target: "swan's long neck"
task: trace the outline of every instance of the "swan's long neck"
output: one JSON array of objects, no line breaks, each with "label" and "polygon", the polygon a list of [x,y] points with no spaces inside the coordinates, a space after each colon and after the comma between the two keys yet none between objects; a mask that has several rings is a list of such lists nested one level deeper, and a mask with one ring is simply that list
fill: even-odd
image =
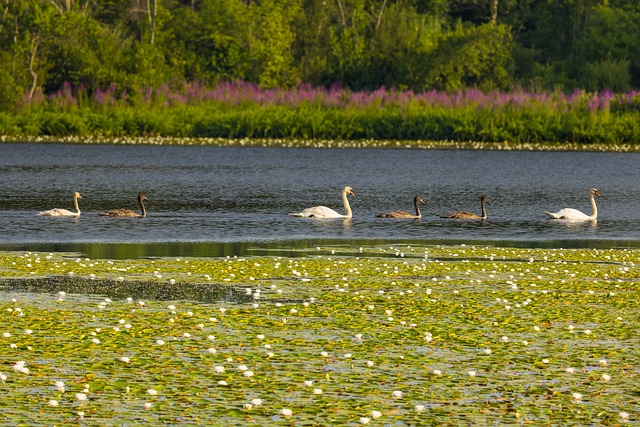
[{"label": "swan's long neck", "polygon": [[595,200],[595,196],[592,192],[590,195],[590,199],[592,210],[592,215],[589,217],[592,219],[596,219],[597,217],[598,210],[597,207]]},{"label": "swan's long neck", "polygon": [[350,218],[352,217],[352,212],[348,199],[348,195],[346,191],[344,191],[342,192],[342,196],[344,207],[346,212],[345,217]]},{"label": "swan's long neck", "polygon": [[487,218],[486,207],[485,209],[486,200],[482,199],[481,204],[481,219],[485,219]]},{"label": "swan's long neck", "polygon": [[146,217],[147,213],[142,199],[139,199],[139,204],[142,211],[142,216],[145,217]]},{"label": "swan's long neck", "polygon": [[420,208],[419,207],[419,203],[421,203],[417,200],[415,200],[414,203],[416,214],[416,215],[419,219],[421,216]]},{"label": "swan's long neck", "polygon": [[75,209],[77,214],[80,214],[81,212],[79,207],[78,198],[79,197],[74,197],[74,203]]}]

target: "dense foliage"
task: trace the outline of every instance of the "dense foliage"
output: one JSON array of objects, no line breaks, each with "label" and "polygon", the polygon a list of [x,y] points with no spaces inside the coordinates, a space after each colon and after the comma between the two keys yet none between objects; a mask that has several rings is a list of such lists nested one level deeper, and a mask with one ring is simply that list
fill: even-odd
[{"label": "dense foliage", "polygon": [[291,88],[304,84],[327,88],[336,83],[352,90],[374,90],[383,87],[422,92],[429,90],[453,92],[466,88],[509,90],[520,86],[532,91],[548,90],[570,92],[577,88],[593,91],[607,89],[622,93],[640,84],[640,5],[636,0],[396,0],[75,0],[1,0],[0,13],[0,110],[8,111],[61,90],[66,83],[92,94],[114,87],[131,95],[132,105],[142,91],[167,84],[173,89],[186,80],[214,88],[218,82],[245,81],[263,88]]},{"label": "dense foliage", "polygon": [[167,86],[133,92],[118,92],[113,85],[107,91],[97,90],[89,95],[85,91],[75,90],[67,84],[60,91],[23,106],[19,114],[0,112],[0,134],[15,139],[38,136],[64,137],[68,136],[109,138],[158,136],[184,138],[268,138],[314,140],[402,140],[504,142],[524,143],[565,142],[611,144],[627,144],[640,142],[640,95],[635,90],[620,95],[609,91],[590,93],[578,90],[566,96],[563,92],[545,93],[482,91],[475,89],[446,93],[435,91],[417,92],[380,89],[372,92],[355,92],[336,86],[326,89],[299,86],[291,89],[261,89],[254,85],[241,82],[218,83],[212,90],[197,84],[184,84],[181,88],[172,90]]}]

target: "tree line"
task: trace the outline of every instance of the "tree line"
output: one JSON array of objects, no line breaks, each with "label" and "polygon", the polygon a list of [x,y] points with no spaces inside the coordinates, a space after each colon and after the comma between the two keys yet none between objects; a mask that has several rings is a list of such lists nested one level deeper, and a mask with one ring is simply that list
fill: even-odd
[{"label": "tree line", "polygon": [[318,88],[337,84],[354,91],[373,90],[383,87],[420,92],[431,90],[452,92],[468,88],[487,90],[571,91],[578,88],[594,91],[608,88],[619,93],[640,85],[640,3],[636,0],[0,0],[0,110],[8,111],[57,91],[67,85],[92,93],[114,87],[121,93],[138,94],[141,88],[197,82],[210,87],[225,81],[245,81],[263,88],[286,88],[307,84]]}]

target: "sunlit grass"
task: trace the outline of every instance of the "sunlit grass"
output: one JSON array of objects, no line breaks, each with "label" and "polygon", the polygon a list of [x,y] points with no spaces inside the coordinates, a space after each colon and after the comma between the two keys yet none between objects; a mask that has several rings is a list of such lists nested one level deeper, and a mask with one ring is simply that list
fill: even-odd
[{"label": "sunlit grass", "polygon": [[[308,257],[176,258],[129,260],[93,260],[71,254],[47,253],[0,253],[0,276],[5,280],[0,298],[0,389],[12,403],[5,411],[8,422],[51,425],[77,421],[103,425],[145,424],[260,425],[380,425],[593,424],[616,425],[638,421],[640,298],[640,250],[582,250],[506,248],[462,246],[418,247],[401,245],[378,247],[323,247]],[[197,286],[202,291],[187,299],[177,299],[171,290]],[[44,277],[64,277],[44,287]],[[150,294],[148,289],[163,285],[163,294]],[[226,290],[206,295],[207,287]]]}]

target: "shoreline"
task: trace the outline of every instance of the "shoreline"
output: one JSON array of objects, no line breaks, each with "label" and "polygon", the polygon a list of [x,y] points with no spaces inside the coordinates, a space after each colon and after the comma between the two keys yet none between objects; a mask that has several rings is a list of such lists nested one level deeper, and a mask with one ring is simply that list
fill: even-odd
[{"label": "shoreline", "polygon": [[28,143],[33,144],[93,144],[116,145],[159,145],[192,146],[241,147],[345,149],[409,149],[432,150],[475,150],[498,151],[539,151],[562,152],[603,152],[636,153],[640,152],[640,142],[634,144],[590,143],[592,144],[565,142],[531,143],[499,142],[475,142],[411,140],[378,140],[368,139],[356,140],[322,139],[252,138],[212,138],[148,136],[144,137],[69,136],[64,137],[56,136],[14,136],[0,135],[0,144]]}]

